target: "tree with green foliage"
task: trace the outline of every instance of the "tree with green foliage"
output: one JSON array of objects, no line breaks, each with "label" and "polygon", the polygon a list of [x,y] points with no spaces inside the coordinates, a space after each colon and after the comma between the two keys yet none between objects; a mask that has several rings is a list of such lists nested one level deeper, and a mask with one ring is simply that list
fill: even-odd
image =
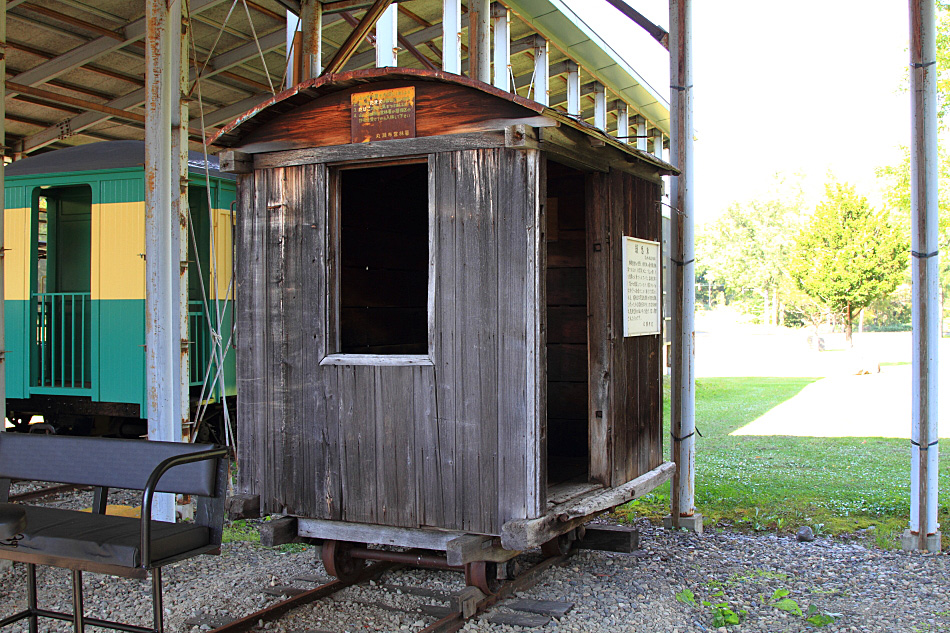
[{"label": "tree with green foliage", "polygon": [[742,296],[750,291],[763,299],[763,322],[777,322],[782,303],[781,294],[787,276],[786,271],[794,234],[802,218],[803,196],[798,183],[788,183],[777,177],[771,199],[755,200],[743,204],[733,203],[718,220],[702,229],[698,236],[697,245],[699,264],[708,283],[724,284],[732,296]]},{"label": "tree with green foliage", "polygon": [[807,295],[825,304],[844,318],[846,339],[851,345],[853,317],[875,299],[891,293],[904,278],[908,264],[908,242],[903,232],[886,211],[872,209],[865,197],[858,194],[853,186],[840,183],[826,184],[826,197],[818,206],[810,221],[797,235],[789,265],[789,273],[799,288]]},{"label": "tree with green foliage", "polygon": [[[950,152],[939,147],[938,162],[938,247],[941,253],[939,275],[940,297],[942,322],[941,332],[945,331],[944,325],[946,308],[946,298],[950,291],[950,226]],[[877,177],[885,183],[884,191],[885,203],[895,217],[899,218],[906,235],[910,236],[911,214],[911,169],[910,150],[906,146],[901,148],[902,158],[899,164],[877,169]],[[941,136],[947,133],[947,123],[950,118],[950,75],[950,4],[940,0],[937,4],[937,69],[938,117]]]}]

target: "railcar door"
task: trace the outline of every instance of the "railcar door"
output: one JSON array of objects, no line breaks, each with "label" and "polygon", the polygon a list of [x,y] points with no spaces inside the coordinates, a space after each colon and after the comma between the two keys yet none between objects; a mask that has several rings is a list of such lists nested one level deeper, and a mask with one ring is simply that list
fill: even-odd
[{"label": "railcar door", "polygon": [[32,281],[36,336],[33,341],[31,384],[31,393],[67,393],[75,395],[90,391],[93,374],[91,366],[91,335],[93,328],[91,309],[91,223],[92,191],[88,185],[36,189],[33,198],[35,268]]}]

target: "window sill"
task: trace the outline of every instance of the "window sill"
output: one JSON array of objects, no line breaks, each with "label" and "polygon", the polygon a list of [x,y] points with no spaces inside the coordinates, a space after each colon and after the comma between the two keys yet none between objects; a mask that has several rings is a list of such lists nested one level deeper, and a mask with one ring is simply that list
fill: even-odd
[{"label": "window sill", "polygon": [[320,366],[433,366],[434,362],[430,356],[426,355],[383,355],[361,354],[332,354],[327,356],[320,362]]}]

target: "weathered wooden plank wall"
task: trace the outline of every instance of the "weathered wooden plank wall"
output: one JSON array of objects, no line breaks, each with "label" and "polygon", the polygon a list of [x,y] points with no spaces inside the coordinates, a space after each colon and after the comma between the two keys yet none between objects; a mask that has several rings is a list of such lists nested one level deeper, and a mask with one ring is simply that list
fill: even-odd
[{"label": "weathered wooden plank wall", "polygon": [[328,263],[333,255],[326,200],[327,167],[321,164],[271,168],[240,180],[244,208],[238,234],[240,432],[241,490],[261,495],[262,511],[403,527],[433,526],[496,535],[504,521],[538,515],[543,495],[537,455],[541,432],[538,376],[543,376],[543,355],[533,350],[540,332],[538,318],[540,217],[538,151],[492,149],[439,153],[430,158],[431,364],[399,366],[321,364],[328,351]]},{"label": "weathered wooden plank wall", "polygon": [[[611,407],[613,411],[613,468],[612,485],[619,485],[647,472],[662,463],[662,405],[660,394],[659,356],[662,342],[660,335],[629,337],[622,337],[623,310],[622,299],[623,268],[620,261],[621,244],[615,242],[612,246],[614,262],[611,273],[613,337],[611,343],[611,362],[612,370]],[[613,169],[608,176],[611,235],[628,236],[661,242],[658,185]]]}]

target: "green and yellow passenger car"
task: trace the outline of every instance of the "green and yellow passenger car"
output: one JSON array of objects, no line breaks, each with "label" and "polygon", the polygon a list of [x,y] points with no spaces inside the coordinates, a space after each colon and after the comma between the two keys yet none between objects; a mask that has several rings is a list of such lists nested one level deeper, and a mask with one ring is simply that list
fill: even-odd
[{"label": "green and yellow passenger car", "polygon": [[[113,141],[73,147],[17,161],[6,167],[4,253],[7,419],[23,429],[34,415],[40,415],[58,432],[133,435],[144,433],[147,408],[145,365],[145,196],[144,143],[139,141]],[[219,173],[214,158],[205,170],[204,157],[193,152],[189,162],[189,202],[191,222],[189,257],[189,325],[190,381],[193,406],[210,403],[212,414],[220,405],[221,389],[211,386],[215,374],[223,374],[226,395],[234,394],[233,353],[225,356],[223,372],[218,372],[212,342],[216,331],[226,343],[231,332],[232,210],[236,187],[232,176]]]}]

